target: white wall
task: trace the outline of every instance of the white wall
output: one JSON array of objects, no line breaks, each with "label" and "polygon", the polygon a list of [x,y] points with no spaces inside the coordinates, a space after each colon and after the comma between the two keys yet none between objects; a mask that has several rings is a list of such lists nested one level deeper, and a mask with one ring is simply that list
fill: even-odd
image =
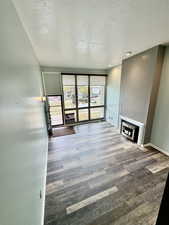
[{"label": "white wall", "polygon": [[151,137],[151,143],[165,151],[165,152],[169,154],[169,47],[167,47],[165,55],[163,68],[158,97],[157,102],[157,103],[153,125]]},{"label": "white wall", "polygon": [[[0,225],[38,225],[42,224],[44,200],[45,180],[46,174],[45,174],[47,159],[47,136],[44,115],[44,111],[43,104],[40,100],[42,90],[40,69],[37,61],[35,57],[30,43],[15,10],[11,0],[0,1],[0,19],[1,23],[0,32],[0,115],[0,198]],[[40,200],[40,190],[42,190],[43,198]]]},{"label": "white wall", "polygon": [[114,67],[110,70],[109,71],[107,81],[107,101],[106,116],[106,120],[110,122],[110,123],[116,127],[118,127],[119,111],[120,90],[121,76],[121,65]]}]

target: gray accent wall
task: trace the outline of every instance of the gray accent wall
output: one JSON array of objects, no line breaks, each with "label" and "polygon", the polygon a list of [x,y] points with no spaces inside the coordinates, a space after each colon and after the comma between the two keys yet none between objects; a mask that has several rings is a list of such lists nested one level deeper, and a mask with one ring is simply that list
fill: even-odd
[{"label": "gray accent wall", "polygon": [[121,74],[121,65],[111,68],[108,72],[107,81],[107,96],[106,113],[106,120],[116,127],[118,127],[119,119],[119,108],[120,92]]},{"label": "gray accent wall", "polygon": [[123,116],[142,123],[146,126],[145,135],[145,143],[149,142],[150,138],[152,125],[156,103],[156,99],[158,91],[160,77],[161,75],[161,70],[163,62],[164,50],[165,48],[162,46],[157,46],[146,51],[131,57],[127,59],[123,60],[122,67],[121,91],[120,102],[120,114]]},{"label": "gray accent wall", "polygon": [[[11,0],[0,1],[0,20],[1,22],[0,41],[0,123],[1,127],[0,132],[0,225],[43,225],[45,190],[48,142],[46,128],[44,113],[44,105],[41,100],[42,94],[42,88],[40,68],[31,46],[30,42],[19,19],[13,4]],[[42,194],[42,198],[40,198],[40,191]]]},{"label": "gray accent wall", "polygon": [[151,93],[150,99],[148,112],[147,117],[145,130],[145,134],[144,143],[148,143],[150,142],[152,129],[154,117],[157,100],[158,93],[160,84],[161,77],[163,65],[165,52],[165,47],[160,46],[157,54],[154,74],[154,79],[152,84]]},{"label": "gray accent wall", "polygon": [[162,71],[162,75],[160,85],[159,92],[157,100],[157,104],[155,112],[155,114],[152,131],[151,138],[151,143],[163,150],[168,154],[169,154],[169,47],[167,47],[165,55],[163,68]]}]

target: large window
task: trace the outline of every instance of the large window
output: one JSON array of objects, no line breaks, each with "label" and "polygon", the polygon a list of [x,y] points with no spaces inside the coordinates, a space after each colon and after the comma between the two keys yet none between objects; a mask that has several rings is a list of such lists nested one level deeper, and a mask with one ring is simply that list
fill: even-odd
[{"label": "large window", "polygon": [[[105,94],[106,76],[100,75],[70,75],[64,74],[63,76],[62,74],[64,97],[65,118],[65,122],[68,123],[78,122],[99,119],[104,119],[105,115]],[[70,117],[70,122],[69,120]]]}]

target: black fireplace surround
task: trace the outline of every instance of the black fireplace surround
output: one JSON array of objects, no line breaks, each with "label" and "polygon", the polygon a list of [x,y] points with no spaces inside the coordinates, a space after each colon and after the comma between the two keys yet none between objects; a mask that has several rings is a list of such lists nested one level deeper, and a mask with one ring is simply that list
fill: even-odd
[{"label": "black fireplace surround", "polygon": [[132,141],[133,142],[137,143],[139,131],[139,127],[135,125],[124,120],[121,120],[121,134],[127,138],[128,139]]}]

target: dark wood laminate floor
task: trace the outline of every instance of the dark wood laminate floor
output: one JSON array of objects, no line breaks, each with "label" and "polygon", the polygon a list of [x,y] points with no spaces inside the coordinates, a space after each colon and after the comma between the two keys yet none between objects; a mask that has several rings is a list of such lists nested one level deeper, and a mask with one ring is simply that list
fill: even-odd
[{"label": "dark wood laminate floor", "polygon": [[150,149],[143,149],[132,143],[124,139],[111,125],[106,122],[94,123],[84,125],[76,126],[76,134],[62,137],[52,138],[49,143],[48,169],[47,182],[45,216],[45,225],[138,225],[154,225],[158,212],[167,176],[169,164],[169,158],[161,153]]}]

